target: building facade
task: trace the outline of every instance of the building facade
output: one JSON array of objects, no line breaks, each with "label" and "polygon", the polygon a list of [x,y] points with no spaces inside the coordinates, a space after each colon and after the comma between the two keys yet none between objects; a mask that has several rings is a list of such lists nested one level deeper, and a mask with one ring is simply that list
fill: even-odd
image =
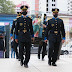
[{"label": "building facade", "polygon": [[[64,14],[68,14],[68,0],[39,0],[39,11],[41,11],[48,14],[48,13],[52,13],[51,9],[52,10],[54,8],[59,8],[60,10],[59,14],[60,13]],[[70,0],[69,2],[71,2]]]},{"label": "building facade", "polygon": [[68,0],[68,13],[71,14],[72,14],[72,0]]}]

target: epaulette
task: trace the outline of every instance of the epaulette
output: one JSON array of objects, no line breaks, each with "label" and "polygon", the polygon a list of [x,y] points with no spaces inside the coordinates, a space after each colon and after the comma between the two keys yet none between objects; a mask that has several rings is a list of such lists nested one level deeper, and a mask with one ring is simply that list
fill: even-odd
[{"label": "epaulette", "polygon": [[61,19],[62,21],[62,18],[58,18]]},{"label": "epaulette", "polygon": [[15,22],[17,19],[14,19]]},{"label": "epaulette", "polygon": [[51,20],[53,18],[48,18],[48,20]]},{"label": "epaulette", "polygon": [[15,18],[20,18],[22,16],[18,16]]},{"label": "epaulette", "polygon": [[27,16],[31,19],[33,18],[31,16]]}]

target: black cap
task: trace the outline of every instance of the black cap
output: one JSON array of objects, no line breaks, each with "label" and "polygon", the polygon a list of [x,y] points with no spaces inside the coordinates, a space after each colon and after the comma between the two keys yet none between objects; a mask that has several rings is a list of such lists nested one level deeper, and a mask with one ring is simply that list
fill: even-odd
[{"label": "black cap", "polygon": [[52,12],[59,12],[59,9],[58,8],[54,8],[53,10],[52,8]]},{"label": "black cap", "polygon": [[23,4],[20,8],[20,9],[25,10],[29,9],[28,8],[28,6],[24,5]]},{"label": "black cap", "polygon": [[43,15],[46,16],[46,14]]},{"label": "black cap", "polygon": [[21,16],[22,15],[21,12],[17,12],[17,15]]}]

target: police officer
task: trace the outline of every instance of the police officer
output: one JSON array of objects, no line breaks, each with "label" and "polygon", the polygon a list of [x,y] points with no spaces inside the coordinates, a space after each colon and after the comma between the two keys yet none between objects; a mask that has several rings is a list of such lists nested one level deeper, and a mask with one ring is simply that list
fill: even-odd
[{"label": "police officer", "polygon": [[[23,65],[24,63],[24,67],[28,68],[28,64],[30,57],[31,43],[31,37],[32,35],[32,40],[34,40],[34,36],[32,24],[32,19],[31,18],[27,16],[27,12],[28,6],[23,5],[22,7],[21,5],[22,13],[23,15],[19,18],[17,20],[16,31],[15,29],[16,35],[16,42],[19,42],[19,56],[21,60],[21,62],[20,63],[22,67]],[[26,50],[25,56],[25,60],[23,56],[24,47],[25,47],[25,52]],[[18,40],[17,38],[18,36]]]},{"label": "police officer", "polygon": [[[57,8],[54,9],[52,9],[53,14],[53,18],[49,20],[48,21],[47,29],[46,30],[46,34],[45,41],[46,43],[48,39],[49,41],[49,53],[48,57],[49,59],[48,64],[53,66],[57,66],[56,63],[59,49],[60,44],[61,40],[63,44],[65,41],[65,33],[64,24],[62,19],[58,18],[58,15],[59,9]],[[61,36],[62,36],[62,37],[61,38]]]},{"label": "police officer", "polygon": [[[42,38],[40,38],[39,42],[38,55],[38,59],[40,59],[40,51],[41,53],[41,48],[42,50],[42,55],[42,59],[43,61],[46,53],[46,47],[47,43],[44,42],[45,32],[45,31],[47,24],[47,17],[45,13],[44,15],[44,20],[43,25]],[[43,47],[43,50],[42,48],[42,47]]]},{"label": "police officer", "polygon": [[4,44],[4,38],[5,36],[4,31],[0,31],[0,51],[5,51]]},{"label": "police officer", "polygon": [[[10,33],[11,37],[12,40],[13,37],[13,33],[15,37],[15,27],[17,20],[21,15],[21,12],[17,12],[17,19],[13,20],[13,24],[11,30],[11,35]],[[17,49],[18,43],[15,42],[15,38],[14,40],[14,47],[16,54],[16,59],[18,59],[18,50]]]}]

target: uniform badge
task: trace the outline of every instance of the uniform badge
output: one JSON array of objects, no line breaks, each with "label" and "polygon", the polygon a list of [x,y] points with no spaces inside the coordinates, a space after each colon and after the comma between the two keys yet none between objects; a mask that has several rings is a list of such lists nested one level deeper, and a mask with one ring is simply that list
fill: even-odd
[{"label": "uniform badge", "polygon": [[24,25],[22,24],[24,23],[20,23],[20,26]]},{"label": "uniform badge", "polygon": [[57,9],[54,10],[57,11]]},{"label": "uniform badge", "polygon": [[54,25],[55,24],[52,24],[52,28]]}]

